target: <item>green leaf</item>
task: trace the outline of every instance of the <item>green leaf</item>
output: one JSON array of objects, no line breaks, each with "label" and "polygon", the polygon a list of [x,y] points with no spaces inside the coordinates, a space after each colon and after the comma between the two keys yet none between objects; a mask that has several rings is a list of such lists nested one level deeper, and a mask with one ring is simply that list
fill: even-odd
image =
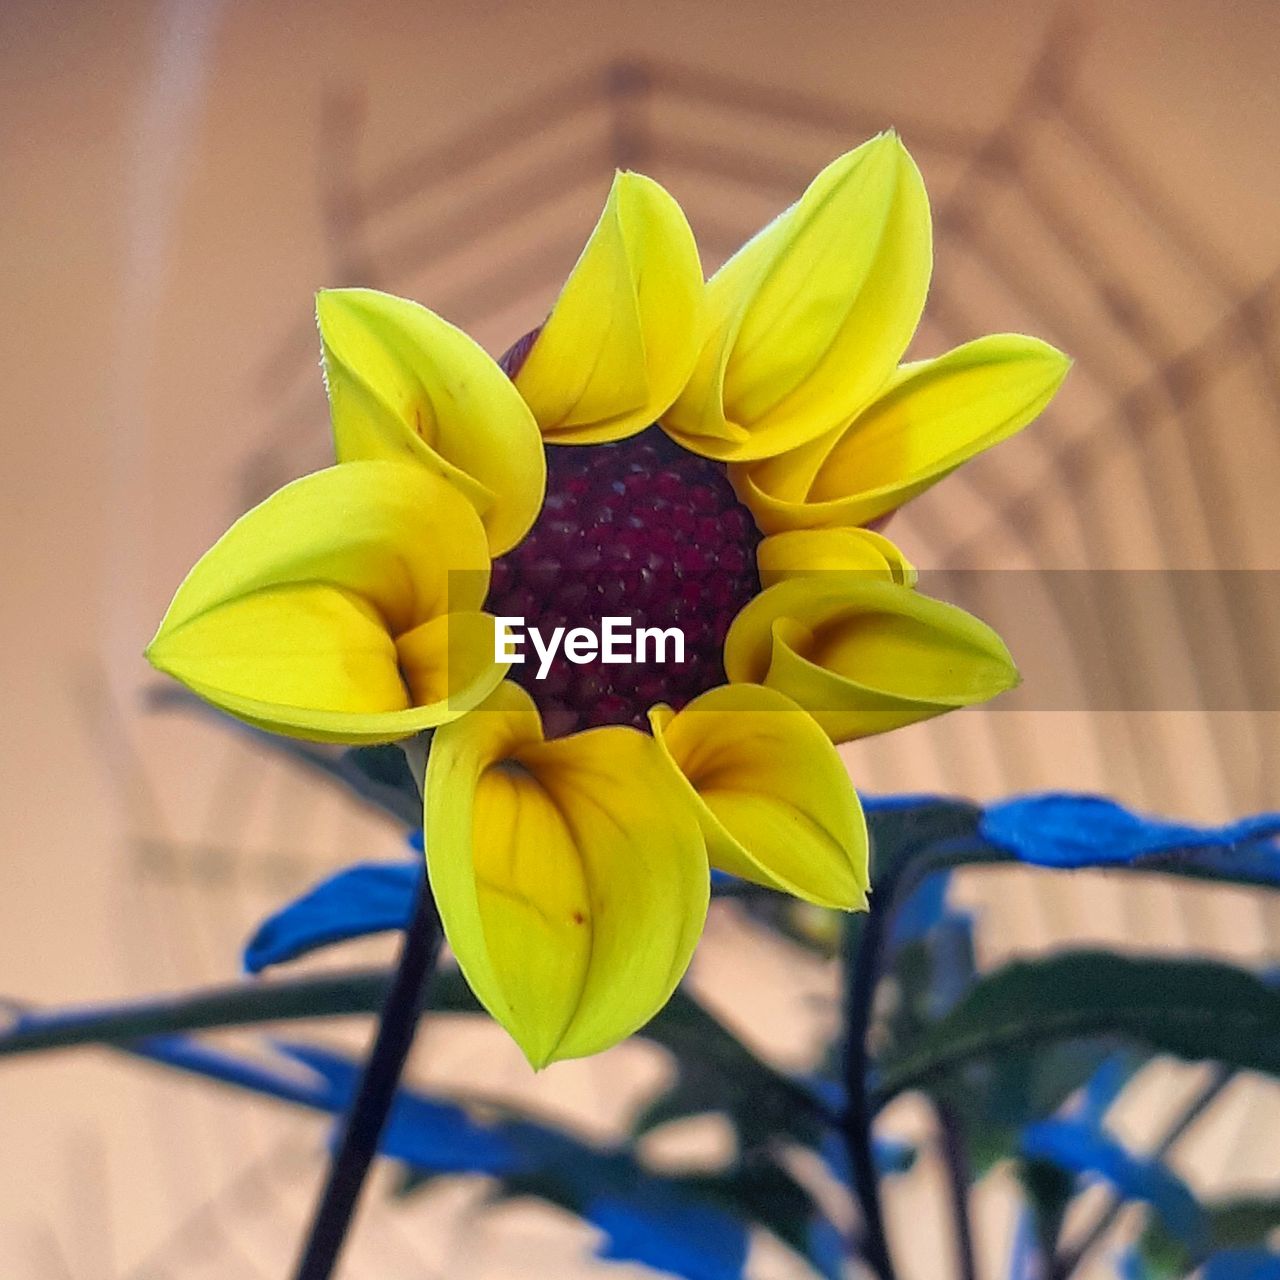
[{"label": "green leaf", "polygon": [[979,981],[958,1007],[916,1039],[879,1063],[878,1104],[910,1088],[931,1086],[968,1062],[1050,1042],[1112,1033],[1190,1060],[1214,1059],[1235,1067],[1280,1075],[1280,992],[1240,969],[1210,961],[1130,958],[1102,952],[1078,952],[1010,965]]},{"label": "green leaf", "polygon": [[712,1112],[723,1113],[733,1123],[744,1148],[760,1145],[781,1134],[811,1147],[820,1143],[825,1111],[813,1093],[756,1055],[684,989],[678,989],[666,1006],[638,1033],[670,1050],[678,1065],[675,1085],[648,1103],[634,1122],[634,1132],[642,1133],[663,1123]]},{"label": "green leaf", "polygon": [[764,1227],[778,1239],[802,1257],[809,1257],[812,1229],[821,1212],[809,1191],[786,1170],[772,1159],[755,1157],[723,1172],[704,1175],[690,1175],[678,1180],[681,1188],[697,1199],[704,1199],[728,1209],[741,1219]]},{"label": "green leaf", "polygon": [[762,1087],[776,1087],[796,1096],[813,1100],[807,1091],[758,1057],[684,988],[678,988],[664,1008],[639,1033],[667,1048],[678,1058],[699,1057],[720,1070],[745,1076]]},{"label": "green leaf", "polygon": [[192,992],[180,996],[115,1005],[22,1014],[11,1029],[0,1035],[0,1056],[94,1044],[120,1045],[146,1036],[310,1018],[374,1013],[381,1008],[390,976],[388,970],[380,969],[292,979],[284,982],[250,982]]},{"label": "green leaf", "polygon": [[1038,1047],[1033,1051],[1012,1050],[995,1057],[972,1061],[930,1088],[932,1092],[949,1103],[963,1118],[971,1162],[979,1178],[997,1164],[1015,1154],[1022,1129],[1029,1123],[1056,1113],[1074,1092],[1083,1087],[1115,1046],[1105,1038],[1086,1040],[1070,1040]]},{"label": "green leaf", "polygon": [[[897,876],[910,859],[946,843],[972,839],[977,833],[982,814],[978,806],[963,801],[924,797],[917,803],[897,802],[882,806],[868,805],[867,819],[871,848],[871,879],[873,887]],[[999,861],[1008,860],[1007,856],[993,849]]]},{"label": "green leaf", "polygon": [[344,784],[360,798],[413,828],[421,827],[423,820],[423,807],[418,785],[403,749],[394,743],[347,748],[336,759],[332,772],[334,779]]},{"label": "green leaf", "polygon": [[1207,1206],[1213,1250],[1219,1250],[1265,1244],[1272,1232],[1280,1228],[1280,1197],[1257,1197],[1223,1201]]},{"label": "green leaf", "polygon": [[[391,975],[388,969],[368,969],[335,974],[312,975],[281,981],[253,981],[191,992],[176,996],[128,1003],[48,1011],[18,1011],[10,1030],[0,1032],[0,1056],[59,1049],[91,1044],[119,1046],[147,1036],[329,1017],[377,1014],[381,1009]],[[457,968],[438,970],[429,989],[426,1007],[436,1013],[477,1013],[482,1011]]]},{"label": "green leaf", "polygon": [[632,1135],[639,1136],[668,1123],[710,1114],[722,1114],[734,1128],[741,1150],[762,1149],[782,1138],[816,1149],[821,1143],[823,1127],[814,1099],[778,1081],[770,1080],[762,1086],[754,1070],[726,1074],[709,1062],[687,1057],[678,1063],[676,1083],[644,1105],[632,1122]]},{"label": "green leaf", "polygon": [[[1280,1228],[1280,1199],[1272,1197],[1255,1197],[1222,1201],[1205,1205],[1210,1237],[1209,1253],[1216,1253],[1223,1250],[1265,1246],[1273,1232]],[[1138,1244],[1138,1252],[1147,1274],[1153,1280],[1177,1280],[1193,1269],[1197,1261],[1180,1242],[1171,1236],[1158,1219],[1153,1219],[1147,1226]]]}]

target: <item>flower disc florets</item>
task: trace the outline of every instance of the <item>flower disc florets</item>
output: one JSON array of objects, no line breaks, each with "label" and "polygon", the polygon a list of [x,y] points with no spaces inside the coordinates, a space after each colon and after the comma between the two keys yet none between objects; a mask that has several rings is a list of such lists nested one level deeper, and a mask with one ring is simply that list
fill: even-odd
[{"label": "flower disc florets", "polygon": [[689,453],[655,427],[627,440],[603,445],[548,446],[547,494],[540,517],[519,547],[494,563],[487,608],[492,614],[519,617],[548,637],[556,627],[584,627],[599,634],[604,617],[626,617],[633,628],[679,628],[684,638],[684,661],[674,662],[670,645],[664,661],[575,664],[561,651],[541,680],[538,663],[530,661],[512,667],[512,674],[538,703],[549,736],[605,724],[645,726],[648,708],[663,701],[677,708],[725,679],[722,655],[725,636],[737,612],[761,589],[754,555],[759,536],[748,510],[738,502],[723,464]]}]

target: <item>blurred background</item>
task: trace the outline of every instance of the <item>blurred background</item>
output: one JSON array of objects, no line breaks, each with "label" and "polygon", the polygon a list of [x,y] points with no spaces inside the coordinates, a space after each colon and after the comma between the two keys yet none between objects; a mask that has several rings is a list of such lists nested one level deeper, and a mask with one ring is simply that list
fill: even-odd
[{"label": "blurred background", "polygon": [[[903,0],[897,4],[550,0],[542,5],[120,0],[106,4],[9,0],[0,10],[6,460],[1,481],[5,581],[0,994],[32,1003],[88,1002],[234,979],[238,947],[263,913],[331,868],[401,852],[398,832],[218,723],[143,707],[151,679],[140,654],[179,578],[234,516],[282,481],[325,463],[329,443],[311,300],[318,286],[365,283],[413,296],[471,331],[496,354],[542,317],[594,222],[616,165],[663,180],[688,211],[709,269],[796,195],[822,164],[883,127],[896,126],[925,171],[938,225],[935,283],[916,352],[929,355],[990,330],[1021,329],[1050,339],[1077,359],[1068,385],[1041,422],[901,513],[892,532],[923,569],[1270,570],[1280,561],[1274,494],[1280,474],[1280,173],[1275,164],[1280,11],[1271,0],[1134,0],[1090,6]],[[58,1280],[284,1277],[323,1168],[323,1121],[92,1051],[0,1066],[0,1276]],[[1178,818],[1216,820],[1278,806],[1276,704],[1163,705],[1134,704],[974,711],[849,750],[854,779],[869,792],[936,790],[984,798],[1043,787],[1097,790]],[[980,918],[983,963],[1072,942],[1201,952],[1272,965],[1280,955],[1276,905],[1240,889],[985,870],[956,889]],[[344,1274],[357,1278],[597,1275],[589,1227],[522,1203],[487,1210],[476,1184],[445,1184],[407,1206],[371,1195]],[[835,972],[721,905],[695,964],[694,985],[745,1037],[788,1067],[805,1067],[834,1024]],[[514,1093],[605,1137],[668,1068],[638,1043],[533,1077],[501,1033],[441,1021],[426,1024],[413,1060],[414,1079],[489,1095]],[[1231,1191],[1275,1173],[1280,1092],[1243,1077],[1174,1161],[1195,1186]],[[888,1190],[889,1229],[908,1277],[940,1276],[939,1168],[908,1098],[885,1124],[926,1144],[915,1169]],[[1074,637],[1132,671],[1161,662],[1179,622],[1131,615]],[[1140,1137],[1196,1088],[1195,1068],[1161,1064],[1145,1073],[1128,1122]],[[1012,1228],[1011,1198],[997,1175],[976,1193],[980,1273],[1000,1275]],[[1274,641],[1223,587],[1213,653],[1228,672]],[[654,1159],[712,1161],[724,1136],[707,1126],[654,1135]],[[776,1243],[761,1238],[751,1264],[761,1278],[804,1274]],[[331,1043],[358,1048],[367,1027],[326,1028]],[[358,944],[341,962],[389,956],[383,944]]]}]

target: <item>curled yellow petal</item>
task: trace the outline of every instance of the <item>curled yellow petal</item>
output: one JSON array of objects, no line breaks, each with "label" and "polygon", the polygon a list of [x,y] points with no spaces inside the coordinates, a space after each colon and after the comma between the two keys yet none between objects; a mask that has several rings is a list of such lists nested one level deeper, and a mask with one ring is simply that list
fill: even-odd
[{"label": "curled yellow petal", "polygon": [[421,467],[370,460],[329,468],[289,484],[239,519],[199,561],[179,588],[146,654],[151,662],[208,701],[255,725],[294,736],[344,742],[390,741],[454,718],[486,698],[507,670],[493,661],[493,622],[479,611],[488,587],[488,548],[478,515],[444,478]]},{"label": "curled yellow petal", "polygon": [[1070,360],[1050,345],[1022,335],[992,335],[966,344],[938,358],[904,366],[881,394],[847,426],[791,452],[734,470],[735,485],[765,531],[861,524],[892,511],[936,483],[968,459],[1015,434],[1033,420],[1051,400],[1069,369]]},{"label": "curled yellow petal", "polygon": [[885,731],[992,698],[1017,684],[1017,671],[1004,644],[990,627],[962,610],[924,596],[907,587],[873,577],[840,573],[793,578],[769,587],[744,608],[732,624],[725,643],[725,669],[732,682],[762,683],[787,695],[809,712],[837,743]]},{"label": "curled yellow petal", "polygon": [[337,461],[411,458],[448,479],[479,511],[495,557],[518,543],[539,513],[545,488],[545,460],[541,438],[530,410],[501,369],[470,337],[415,302],[367,289],[324,290],[316,297]]},{"label": "curled yellow petal", "polygon": [[826,907],[865,910],[868,881],[868,841],[865,821],[853,786],[836,749],[810,715],[784,694],[759,685],[741,684],[713,688],[676,713],[662,705],[649,714],[655,737],[695,799],[710,861],[718,868]]},{"label": "curled yellow petal", "polygon": [[601,218],[526,359],[516,372],[515,383],[549,442],[583,444],[617,440],[636,433],[658,420],[682,389],[696,359],[703,280],[696,243],[680,206],[657,182],[633,172],[617,173]]},{"label": "curled yellow petal", "polygon": [[709,896],[707,862],[694,810],[651,738],[630,728],[608,727],[544,742],[538,712],[525,691],[507,681],[476,711],[436,732],[426,779],[425,822],[429,876],[450,945],[476,996],[514,1038],[534,1067],[608,1048],[639,1028],[663,1006],[687,967],[703,925]]},{"label": "curled yellow petal", "polygon": [[838,571],[872,575],[907,586],[915,586],[919,573],[891,540],[876,531],[862,528],[831,528],[827,529],[799,529],[773,534],[763,539],[757,548],[757,563],[762,585],[766,587],[789,578],[804,576],[823,576]]},{"label": "curled yellow petal", "polygon": [[708,283],[702,349],[687,386],[663,419],[663,426],[688,449],[719,459],[742,462],[777,455],[842,426],[879,391],[892,375],[913,334],[923,307],[932,265],[931,228],[927,197],[918,169],[895,134],[882,134],[833,162],[813,182],[798,202],[749,241]]}]

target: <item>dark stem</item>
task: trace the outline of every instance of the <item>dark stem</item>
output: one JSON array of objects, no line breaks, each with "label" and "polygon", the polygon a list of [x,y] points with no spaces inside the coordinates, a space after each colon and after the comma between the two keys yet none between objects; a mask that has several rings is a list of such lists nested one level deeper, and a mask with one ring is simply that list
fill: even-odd
[{"label": "dark stem", "polygon": [[961,1280],[977,1280],[975,1253],[969,1204],[969,1191],[972,1181],[968,1152],[963,1126],[956,1109],[947,1102],[935,1101],[955,1229],[956,1271]]},{"label": "dark stem", "polygon": [[868,914],[861,918],[856,940],[852,919],[849,923],[845,955],[846,985],[844,1079],[847,1097],[843,1134],[850,1158],[854,1190],[864,1218],[863,1257],[881,1280],[895,1280],[884,1227],[872,1141],[873,1109],[867,1086],[868,1055],[867,1038],[878,973],[879,952],[892,892],[881,893],[874,897]]},{"label": "dark stem", "polygon": [[423,991],[434,970],[441,943],[441,929],[426,875],[418,886],[412,918],[404,934],[399,960],[381,1012],[376,1038],[354,1098],[347,1113],[341,1137],[295,1273],[296,1280],[330,1280],[347,1235],[368,1170],[374,1158],[417,1027]]}]

